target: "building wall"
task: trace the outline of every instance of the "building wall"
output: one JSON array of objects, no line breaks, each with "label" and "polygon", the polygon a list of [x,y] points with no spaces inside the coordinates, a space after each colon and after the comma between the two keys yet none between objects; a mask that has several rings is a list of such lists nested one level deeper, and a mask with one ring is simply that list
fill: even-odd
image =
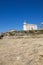
[{"label": "building wall", "polygon": [[33,24],[29,24],[25,23],[23,26],[23,30],[37,30],[37,25]]}]

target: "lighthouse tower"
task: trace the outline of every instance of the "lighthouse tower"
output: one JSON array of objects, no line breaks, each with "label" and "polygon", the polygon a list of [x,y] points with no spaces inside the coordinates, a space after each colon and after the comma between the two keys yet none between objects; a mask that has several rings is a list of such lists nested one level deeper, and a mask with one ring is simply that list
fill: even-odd
[{"label": "lighthouse tower", "polygon": [[26,27],[27,23],[25,21],[23,25],[23,30],[26,31],[28,29]]}]

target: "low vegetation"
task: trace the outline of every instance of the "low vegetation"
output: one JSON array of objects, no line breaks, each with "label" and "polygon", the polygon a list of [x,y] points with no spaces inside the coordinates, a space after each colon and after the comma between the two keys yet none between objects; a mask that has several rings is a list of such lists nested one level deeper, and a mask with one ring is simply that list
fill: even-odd
[{"label": "low vegetation", "polygon": [[26,36],[24,35],[29,36],[29,35],[32,36],[30,35],[34,36],[37,35],[35,36],[42,34],[43,34],[43,30],[32,30],[24,31],[20,30],[22,31],[13,31],[7,32],[0,34],[0,39],[1,39],[5,36]]}]

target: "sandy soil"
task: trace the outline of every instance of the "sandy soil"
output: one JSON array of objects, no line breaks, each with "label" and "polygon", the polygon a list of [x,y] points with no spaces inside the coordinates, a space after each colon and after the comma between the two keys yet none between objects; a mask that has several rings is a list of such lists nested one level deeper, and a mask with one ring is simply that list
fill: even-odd
[{"label": "sandy soil", "polygon": [[0,40],[0,65],[43,65],[43,38],[26,38],[28,39],[24,38],[19,38],[21,39],[4,39]]}]

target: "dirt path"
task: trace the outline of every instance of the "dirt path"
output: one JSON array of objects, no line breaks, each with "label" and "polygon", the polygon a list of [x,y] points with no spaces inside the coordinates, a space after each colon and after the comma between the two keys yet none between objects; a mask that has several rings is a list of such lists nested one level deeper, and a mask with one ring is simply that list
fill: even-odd
[{"label": "dirt path", "polygon": [[6,39],[0,40],[0,65],[43,65],[43,38],[30,38],[26,39],[23,38],[19,39]]}]

